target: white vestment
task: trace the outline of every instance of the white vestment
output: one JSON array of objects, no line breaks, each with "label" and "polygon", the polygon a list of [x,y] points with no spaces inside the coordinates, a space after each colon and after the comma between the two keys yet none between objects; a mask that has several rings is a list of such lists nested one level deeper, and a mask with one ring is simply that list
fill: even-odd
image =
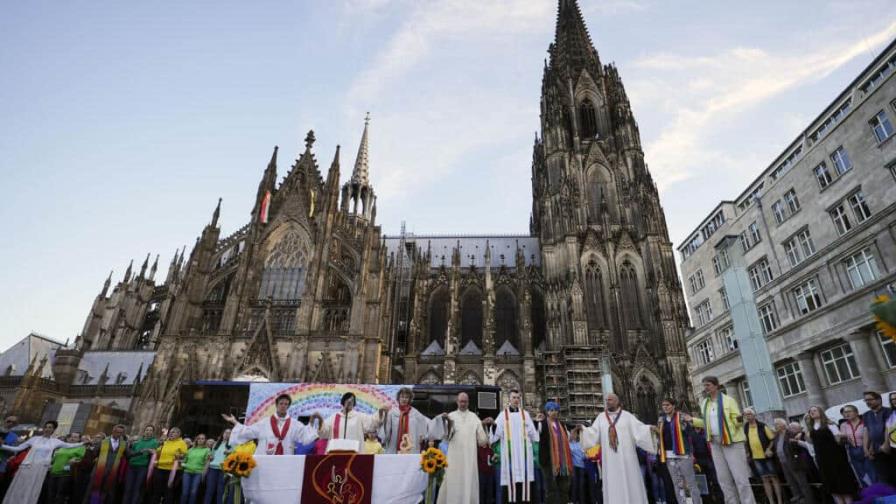
[{"label": "white vestment", "polygon": [[309,444],[316,440],[318,436],[316,429],[304,424],[295,418],[287,416],[282,418],[273,415],[250,425],[236,424],[232,430],[230,443],[236,445],[257,439],[256,455],[263,455],[274,454],[277,446],[281,441],[274,433],[271,424],[271,417],[275,418],[278,430],[282,432],[288,418],[289,425],[282,440],[283,454],[288,455],[294,454],[296,443]]},{"label": "white vestment", "polygon": [[[387,454],[394,454],[398,452],[401,444],[401,440],[398,432],[401,412],[396,408],[392,408],[387,415],[383,423],[378,432]],[[411,408],[409,413],[408,424],[408,434],[411,444],[411,449],[410,453],[419,453],[421,444],[426,438],[427,431],[430,420],[415,408]]]},{"label": "white vestment", "polygon": [[[591,427],[585,427],[582,432],[582,448],[586,450],[596,445],[601,444],[603,495],[603,502],[608,503],[620,503],[635,504],[648,502],[644,480],[641,473],[636,448],[640,448],[654,454],[656,449],[650,426],[644,424],[628,411],[620,410],[617,414],[604,412],[598,415]],[[615,426],[617,434],[617,449],[613,450],[610,445],[610,432],[611,422],[618,417]]]},{"label": "white vestment", "polygon": [[31,449],[21,463],[3,500],[3,504],[34,504],[38,502],[45,478],[49,468],[54,451],[59,448],[70,448],[84,445],[81,443],[66,443],[56,438],[39,435],[30,438],[21,444],[16,446],[2,445],[3,450],[17,453],[27,448]]},{"label": "white vestment", "polygon": [[[511,412],[507,409],[501,411],[495,421],[495,430],[490,439],[491,443],[500,442],[500,453],[501,485],[506,486],[510,502],[530,500],[531,485],[535,480],[532,442],[539,442],[539,435],[532,420],[531,415],[522,410]],[[522,484],[522,495],[516,495],[515,484]]]},{"label": "white vestment", "polygon": [[429,439],[448,439],[447,465],[445,476],[439,489],[438,504],[479,504],[478,447],[486,445],[488,438],[477,415],[469,410],[463,412],[456,410],[448,415],[449,425],[446,429],[443,417],[436,417],[430,422]]},{"label": "white vestment", "polygon": [[321,429],[321,437],[325,439],[347,439],[359,441],[359,450],[365,439],[365,432],[370,431],[374,431],[378,428],[380,421],[378,415],[369,415],[352,410],[347,414],[340,411],[329,417],[324,422]]}]

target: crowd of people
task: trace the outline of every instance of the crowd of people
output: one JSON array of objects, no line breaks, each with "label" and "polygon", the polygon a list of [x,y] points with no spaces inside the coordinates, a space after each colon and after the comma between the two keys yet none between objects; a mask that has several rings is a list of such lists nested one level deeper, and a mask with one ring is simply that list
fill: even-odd
[{"label": "crowd of people", "polygon": [[645,422],[626,410],[616,394],[606,394],[605,408],[589,426],[562,420],[558,403],[549,401],[533,413],[524,409],[520,392],[510,391],[507,406],[494,417],[480,418],[469,409],[469,396],[458,393],[456,410],[430,419],[411,406],[414,391],[402,387],[397,396],[398,407],[365,414],[354,410],[356,397],[348,392],[341,398],[341,409],[327,418],[314,414],[306,424],[287,414],[292,399],[286,395],[276,398],[276,412],[269,418],[245,426],[230,415],[221,415],[230,426],[216,439],[197,433],[187,438],[177,426],[159,430],[150,425],[128,437],[125,426],[115,425],[108,434],[71,432],[56,437],[57,423],[49,420],[37,434],[23,440],[12,429],[17,419],[8,417],[1,432],[0,489],[4,504],[67,503],[234,503],[241,497],[225,492],[227,476],[220,467],[228,453],[242,450],[260,455],[325,453],[328,443],[351,443],[366,454],[418,453],[429,445],[443,449],[449,463],[437,496],[440,504],[499,503],[503,502],[701,504],[705,502],[754,504],[754,486],[769,504],[827,502],[850,503],[864,487],[880,483],[896,485],[896,393],[890,394],[886,407],[880,394],[871,390],[863,396],[868,409],[863,415],[852,405],[842,408],[840,424],[830,421],[821,407],[810,407],[802,423],[775,417],[771,425],[762,422],[751,408],[741,410],[736,400],[720,389],[718,378],[703,378],[704,397],[694,412],[682,411],[674,398],[663,399],[658,420]]}]

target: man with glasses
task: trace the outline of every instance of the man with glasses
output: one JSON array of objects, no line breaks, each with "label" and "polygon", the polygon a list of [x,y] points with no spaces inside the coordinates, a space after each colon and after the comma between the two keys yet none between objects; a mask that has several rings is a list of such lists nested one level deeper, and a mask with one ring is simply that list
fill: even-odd
[{"label": "man with glasses", "polygon": [[864,400],[869,409],[862,416],[866,432],[864,439],[864,445],[866,458],[871,460],[879,481],[890,484],[894,484],[893,466],[896,462],[891,455],[881,450],[887,440],[886,429],[886,422],[891,413],[891,409],[882,405],[882,397],[877,391],[865,391]]}]

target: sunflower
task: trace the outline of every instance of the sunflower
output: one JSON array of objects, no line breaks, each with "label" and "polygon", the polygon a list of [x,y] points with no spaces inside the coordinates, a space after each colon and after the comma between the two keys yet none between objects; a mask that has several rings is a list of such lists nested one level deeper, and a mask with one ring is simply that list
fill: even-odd
[{"label": "sunflower", "polygon": [[435,461],[430,459],[424,462],[424,471],[429,474],[430,474],[434,473],[437,467],[437,465]]}]

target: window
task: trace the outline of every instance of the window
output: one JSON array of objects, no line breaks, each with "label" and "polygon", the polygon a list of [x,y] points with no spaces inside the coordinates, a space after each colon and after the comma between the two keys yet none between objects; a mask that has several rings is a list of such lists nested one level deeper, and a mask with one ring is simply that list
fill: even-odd
[{"label": "window", "polygon": [[778,322],[773,301],[758,308],[758,313],[764,334],[768,334],[776,329],[778,325]]},{"label": "window", "polygon": [[873,131],[878,142],[882,142],[892,135],[894,131],[893,127],[885,111],[881,110],[869,121],[869,123]]},{"label": "window", "polygon": [[579,116],[581,123],[582,133],[583,139],[590,139],[596,137],[598,133],[597,123],[595,109],[590,100],[586,99],[579,105]]},{"label": "window", "polygon": [[849,344],[844,344],[825,351],[820,354],[827,379],[830,385],[835,384],[858,377],[859,375],[853,352]]},{"label": "window", "polygon": [[849,257],[845,260],[846,270],[851,286],[854,290],[860,288],[876,279],[878,275],[878,271],[875,259],[869,247]]},{"label": "window", "polygon": [[687,243],[682,249],[682,254],[685,259],[695,252],[704,241],[702,235],[697,234],[690,240]]},{"label": "window", "polygon": [[821,295],[816,283],[815,279],[811,279],[792,290],[800,313],[804,315],[812,312],[819,308],[822,304]]},{"label": "window", "polygon": [[849,204],[856,219],[856,222],[862,222],[870,218],[871,212],[864,197],[863,193],[860,191],[847,198]]},{"label": "window", "polygon": [[740,385],[742,395],[743,403],[744,407],[753,407],[753,401],[748,381],[745,379]]},{"label": "window", "polygon": [[721,348],[728,352],[736,350],[738,347],[738,343],[735,337],[733,330],[733,326],[729,326],[722,328],[717,333],[718,340]]},{"label": "window", "polygon": [[721,266],[720,260],[718,255],[714,255],[712,258],[712,261],[714,272],[716,276],[720,275],[723,270]]},{"label": "window", "polygon": [[730,310],[730,306],[727,294],[726,288],[722,287],[719,291],[720,296],[722,303],[723,309],[726,311]]},{"label": "window", "polygon": [[787,206],[790,215],[794,214],[800,210],[800,204],[798,198],[796,194],[795,189],[791,189],[785,193],[783,198]]},{"label": "window", "polygon": [[702,289],[705,285],[704,275],[703,277],[702,269],[698,269],[694,274],[689,277],[689,282],[692,294],[697,292]]},{"label": "window", "polygon": [[696,359],[701,366],[712,362],[715,358],[713,346],[711,340],[707,339],[695,345]]},{"label": "window", "polygon": [[829,171],[824,162],[822,162],[813,169],[816,178],[818,182],[821,189],[823,189],[830,185],[834,181]]},{"label": "window", "polygon": [[786,219],[786,213],[785,215],[784,205],[781,200],[777,200],[771,206],[775,220],[779,224],[783,223]]},{"label": "window", "polygon": [[752,244],[755,245],[761,241],[761,237],[758,225],[756,221],[752,222],[748,227],[750,234],[750,239]]},{"label": "window", "polygon": [[843,146],[839,146],[830,156],[832,162],[838,175],[842,175],[849,171],[852,167],[852,165],[847,152]]},{"label": "window", "polygon": [[777,368],[777,374],[782,393],[784,397],[790,397],[805,392],[806,388],[801,371],[799,362],[791,362]]},{"label": "window", "polygon": [[762,258],[751,266],[748,271],[753,291],[759,290],[762,286],[774,279],[768,260],[766,258]]},{"label": "window", "polygon": [[704,240],[708,240],[715,231],[720,228],[725,221],[724,213],[721,210],[714,215],[714,216],[701,230],[702,235]]},{"label": "window", "polygon": [[887,366],[891,368],[896,367],[896,343],[890,338],[886,336],[881,332],[876,332],[877,336],[885,358]]},{"label": "window", "polygon": [[852,229],[853,225],[849,218],[845,208],[845,204],[841,202],[836,207],[829,211],[829,213],[835,225],[838,235],[843,235]]},{"label": "window", "polygon": [[795,236],[784,243],[784,248],[791,267],[794,267],[815,253],[815,248],[810,235],[808,229],[804,229]]},{"label": "window", "polygon": [[704,325],[708,323],[712,320],[712,312],[711,305],[708,299],[696,306],[696,315],[698,327],[702,327]]}]

